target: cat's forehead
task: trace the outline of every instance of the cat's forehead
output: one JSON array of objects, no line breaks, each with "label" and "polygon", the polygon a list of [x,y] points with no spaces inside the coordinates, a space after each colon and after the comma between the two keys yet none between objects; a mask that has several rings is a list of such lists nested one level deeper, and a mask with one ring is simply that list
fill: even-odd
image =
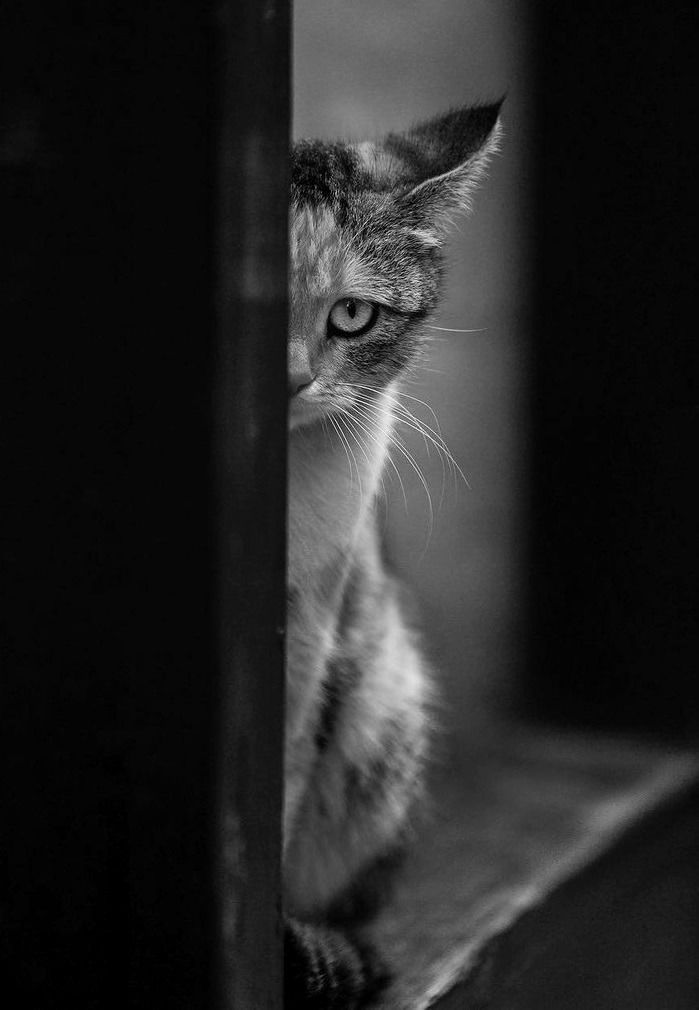
[{"label": "cat's forehead", "polygon": [[316,141],[302,141],[293,146],[291,158],[291,183],[292,199],[296,204],[314,207],[330,207],[340,221],[344,220],[352,202],[358,193],[371,188],[372,180],[363,160],[355,148],[345,144]]},{"label": "cat's forehead", "polygon": [[409,312],[419,311],[434,291],[432,272],[420,267],[420,258],[412,255],[405,244],[410,238],[410,231],[386,224],[386,216],[371,207],[362,208],[359,202],[356,211],[341,225],[336,212],[328,205],[292,205],[289,230],[290,276],[292,301],[302,300],[307,306],[347,295],[353,295]]},{"label": "cat's forehead", "polygon": [[386,284],[368,258],[363,243],[340,226],[332,209],[328,206],[316,206],[292,206],[290,224],[290,240],[289,244],[292,299],[300,297],[307,301],[323,301],[351,293],[361,296],[387,297]]},{"label": "cat's forehead", "polygon": [[290,218],[290,258],[292,270],[296,271],[310,264],[314,264],[327,271],[340,252],[340,234],[335,217],[329,207],[313,207],[308,205],[292,206]]},{"label": "cat's forehead", "polygon": [[350,294],[410,312],[419,311],[435,286],[426,272],[420,248],[425,243],[397,211],[390,191],[374,188],[367,152],[358,147],[320,142],[302,142],[293,149],[290,230],[291,299],[325,299]]}]

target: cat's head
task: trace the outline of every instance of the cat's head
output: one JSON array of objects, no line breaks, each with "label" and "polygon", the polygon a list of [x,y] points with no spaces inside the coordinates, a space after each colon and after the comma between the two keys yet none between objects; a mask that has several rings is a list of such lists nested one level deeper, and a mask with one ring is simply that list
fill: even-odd
[{"label": "cat's head", "polygon": [[301,142],[293,148],[291,186],[289,381],[291,427],[343,410],[393,381],[419,355],[425,320],[436,305],[440,287],[443,245],[453,218],[470,208],[472,195],[498,142],[500,103],[453,111],[402,134],[391,134],[376,142],[351,143]]}]

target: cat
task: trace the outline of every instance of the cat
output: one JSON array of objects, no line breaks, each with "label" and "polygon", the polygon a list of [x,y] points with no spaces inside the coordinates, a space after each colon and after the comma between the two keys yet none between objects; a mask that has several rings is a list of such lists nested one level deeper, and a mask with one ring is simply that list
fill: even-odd
[{"label": "cat", "polygon": [[351,1010],[369,1001],[385,979],[377,958],[362,939],[361,925],[404,843],[413,811],[419,806],[430,732],[431,677],[403,602],[401,587],[385,562],[374,508],[389,450],[401,383],[424,351],[427,321],[437,306],[443,272],[442,251],[453,217],[470,208],[472,196],[498,143],[500,102],[452,111],[402,134],[390,134],[378,142],[346,143],[298,142],[291,157],[289,383],[289,500],[287,674],[284,829],[285,1007]]}]

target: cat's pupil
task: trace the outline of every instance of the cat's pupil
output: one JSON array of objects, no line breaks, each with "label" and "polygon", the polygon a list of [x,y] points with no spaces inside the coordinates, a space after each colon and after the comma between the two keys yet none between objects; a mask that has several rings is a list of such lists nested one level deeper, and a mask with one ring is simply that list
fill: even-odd
[{"label": "cat's pupil", "polygon": [[348,300],[346,303],[346,311],[350,319],[354,319],[356,315],[357,311],[357,306],[355,300]]}]

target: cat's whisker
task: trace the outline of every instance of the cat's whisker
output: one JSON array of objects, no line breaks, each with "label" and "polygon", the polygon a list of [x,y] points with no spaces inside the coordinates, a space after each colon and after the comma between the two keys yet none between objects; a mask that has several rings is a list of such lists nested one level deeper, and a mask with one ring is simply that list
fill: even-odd
[{"label": "cat's whisker", "polygon": [[[403,407],[399,400],[400,397],[406,398],[418,403],[428,410],[434,420],[437,429],[434,433],[443,441],[439,421],[432,407],[427,403],[419,398],[397,389],[392,392],[384,390],[383,395],[391,399],[393,403],[398,403]],[[353,383],[351,384],[344,384],[356,390],[357,389],[365,391],[369,390],[376,392],[373,388],[362,384]],[[417,421],[419,419],[413,418]]]},{"label": "cat's whisker", "polygon": [[437,415],[431,406],[425,401],[411,394],[409,394],[402,390],[396,390],[395,393],[398,397],[406,398],[418,403],[429,411],[435,423],[437,431],[440,437],[442,437],[441,428]]},{"label": "cat's whisker", "polygon": [[[379,470],[378,477],[381,484],[382,494],[385,501],[387,498],[387,493],[384,478],[385,469],[382,465]],[[357,418],[352,415],[350,419],[348,416],[348,423],[352,424],[353,428],[359,427],[361,432],[363,427]],[[362,446],[366,444],[360,439],[359,435],[354,436],[361,442]]]},{"label": "cat's whisker", "polygon": [[[375,433],[373,432],[360,421],[359,416],[363,417],[370,425],[375,422],[377,414],[377,408],[375,403],[370,403],[374,410],[374,416],[363,410],[360,410],[359,406],[356,402],[353,406],[353,412],[358,422],[382,450],[384,447],[379,441]],[[406,514],[408,514],[408,507],[407,496],[404,483],[399,469],[390,452],[390,448],[386,448],[386,458],[391,465],[398,479],[403,497]],[[389,432],[389,446],[393,434]]]},{"label": "cat's whisker", "polygon": [[486,332],[488,327],[466,329],[444,327],[427,324],[425,324],[425,328],[437,331],[456,333],[471,333]]},{"label": "cat's whisker", "polygon": [[[358,412],[354,412],[350,409],[347,413],[362,430],[375,442],[379,449],[384,450],[384,447],[377,437],[376,433],[361,421],[359,416],[357,416]],[[401,475],[393,459],[388,451],[386,451],[386,458],[393,468],[398,478],[400,484],[406,512],[408,511],[407,498]],[[361,415],[371,424],[373,420],[368,414],[364,413]],[[386,490],[382,475],[381,479],[384,495],[386,498]],[[357,405],[355,404],[355,410]]]},{"label": "cat's whisker", "polygon": [[353,484],[352,460],[357,472],[358,487],[360,496],[360,501],[363,501],[363,491],[362,487],[361,476],[358,465],[347,439],[340,425],[339,420],[331,415],[329,415],[329,419],[338,435],[347,456],[351,484]]},{"label": "cat's whisker", "polygon": [[358,438],[353,422],[353,419],[348,411],[339,406],[335,408],[345,419],[347,426],[346,431],[351,434],[357,446],[362,452],[369,466],[371,466],[371,460],[366,450],[365,444]]},{"label": "cat's whisker", "polygon": [[446,460],[453,476],[455,492],[458,488],[457,475],[461,477],[467,487],[471,487],[465,474],[441,435],[441,431],[436,432],[428,425],[401,404],[403,414],[397,419],[418,431],[435,446],[442,461]]},{"label": "cat's whisker", "polygon": [[[393,429],[389,429],[389,442],[393,444],[414,470],[426,494],[428,505],[428,531],[426,543],[424,551],[426,551],[432,536],[434,525],[434,509],[431,495],[427,481],[422,471],[413,456],[403,444]],[[378,414],[378,407],[376,403],[372,404],[375,414]],[[369,415],[365,413],[363,416],[371,422],[374,419]],[[355,403],[355,412],[360,413],[359,406]]]},{"label": "cat's whisker", "polygon": [[448,446],[442,434],[439,422],[433,410],[423,401],[406,393],[400,391],[398,395],[414,400],[427,408],[434,418],[436,425],[436,430],[426,423],[423,419],[419,418],[403,404],[399,403],[400,410],[409,423],[416,425],[433,443],[439,452],[444,455],[452,470],[455,481],[458,474],[469,489],[470,485],[467,477]]},{"label": "cat's whisker", "polygon": [[391,442],[395,445],[411,466],[417,475],[425,492],[427,498],[429,514],[428,519],[428,532],[426,542],[421,557],[424,555],[431,540],[434,527],[434,510],[431,496],[428,484],[419,466],[410,452],[408,451],[393,430],[390,435]]},{"label": "cat's whisker", "polygon": [[360,467],[348,437],[349,432],[346,426],[343,428],[341,416],[337,419],[338,423],[338,426],[343,432],[348,449],[355,466],[357,474],[360,503],[360,507],[363,507],[364,503],[364,492]]},{"label": "cat's whisker", "polygon": [[408,424],[421,434],[425,441],[429,456],[429,443],[435,446],[439,453],[444,453],[448,458],[450,453],[439,430],[435,431],[425,422],[414,414],[397,399],[392,399],[392,406],[400,411],[400,416],[396,419]]},{"label": "cat's whisker", "polygon": [[[444,449],[440,442],[422,428],[419,422],[414,424],[405,417],[392,412],[394,422],[402,422],[422,436],[429,458],[429,449],[430,443],[436,447],[442,469],[442,488],[440,496],[440,501],[439,510],[441,510],[444,496],[446,478],[444,461],[443,457],[444,453]],[[404,411],[406,409],[397,401],[393,401],[392,406]],[[365,406],[369,406],[369,401],[363,400],[358,397]]]},{"label": "cat's whisker", "polygon": [[408,399],[419,404],[429,412],[435,424],[437,433],[441,439],[442,437],[441,427],[438,418],[432,407],[425,401],[411,394],[409,394],[402,390],[396,390],[394,395],[400,399]]},{"label": "cat's whisker", "polygon": [[401,489],[406,516],[408,513],[408,502],[404,483],[400,471],[393,458],[389,449],[386,450],[386,458],[391,465],[398,479]]},{"label": "cat's whisker", "polygon": [[[439,423],[433,410],[423,400],[398,390],[397,394],[385,393],[394,407],[400,412],[394,415],[395,419],[405,424],[420,434],[426,442],[430,443],[436,448],[443,466],[446,460],[452,472],[456,487],[457,473],[464,482],[466,486],[470,488],[468,479],[446,444],[439,428]],[[402,403],[396,397],[402,396],[415,401],[428,409],[434,418],[437,425],[437,431],[414,414]],[[357,398],[366,405],[373,404],[373,400],[361,393],[356,393]],[[369,389],[358,384],[351,384],[358,389]],[[443,469],[443,483],[446,476]],[[442,500],[444,492],[443,485]]]},{"label": "cat's whisker", "polygon": [[[401,418],[396,418],[396,416],[393,412],[393,408],[400,410],[403,413],[409,413],[403,405],[390,394],[386,393],[385,396],[388,399],[392,409],[392,415],[394,419],[403,419]],[[367,406],[374,406],[373,401],[359,393],[356,396],[357,400]],[[424,431],[420,430],[425,442],[426,450],[429,456],[429,445]],[[413,420],[417,422],[417,418]]]},{"label": "cat's whisker", "polygon": [[338,430],[337,423],[331,414],[328,419],[340,442],[344,449],[347,460],[351,482],[353,483],[354,479],[350,458],[340,432]]},{"label": "cat's whisker", "polygon": [[[347,427],[347,432],[352,435],[356,445],[362,452],[370,469],[372,466],[372,461],[367,451],[365,443],[359,438],[355,425],[359,425],[362,430],[371,437],[373,437],[369,429],[362,425],[354,415],[348,410],[338,405],[335,409],[340,413],[345,420]],[[379,477],[385,498],[386,492],[385,485],[380,471]],[[378,439],[374,438],[378,445]]]},{"label": "cat's whisker", "polygon": [[425,444],[428,457],[429,459],[429,449],[430,443],[436,447],[441,469],[442,477],[438,511],[440,513],[443,506],[446,488],[446,468],[444,460],[445,454],[455,481],[455,474],[453,465],[449,454],[447,454],[441,444],[437,441],[423,429],[419,423],[414,424],[405,417],[398,415],[396,421],[404,424],[412,430],[419,432],[423,439]]},{"label": "cat's whisker", "polygon": [[425,425],[407,410],[404,405],[396,401],[394,405],[401,412],[393,414],[395,422],[403,424],[420,435],[423,439],[429,459],[430,453],[429,449],[431,445],[436,449],[440,464],[442,476],[438,512],[442,511],[446,489],[446,473],[445,458],[449,466],[456,488],[456,473],[454,461],[441,437],[434,437],[429,426]]},{"label": "cat's whisker", "polygon": [[321,419],[321,426],[324,433],[329,442],[331,440],[330,431],[329,433],[327,418],[322,415]]}]

